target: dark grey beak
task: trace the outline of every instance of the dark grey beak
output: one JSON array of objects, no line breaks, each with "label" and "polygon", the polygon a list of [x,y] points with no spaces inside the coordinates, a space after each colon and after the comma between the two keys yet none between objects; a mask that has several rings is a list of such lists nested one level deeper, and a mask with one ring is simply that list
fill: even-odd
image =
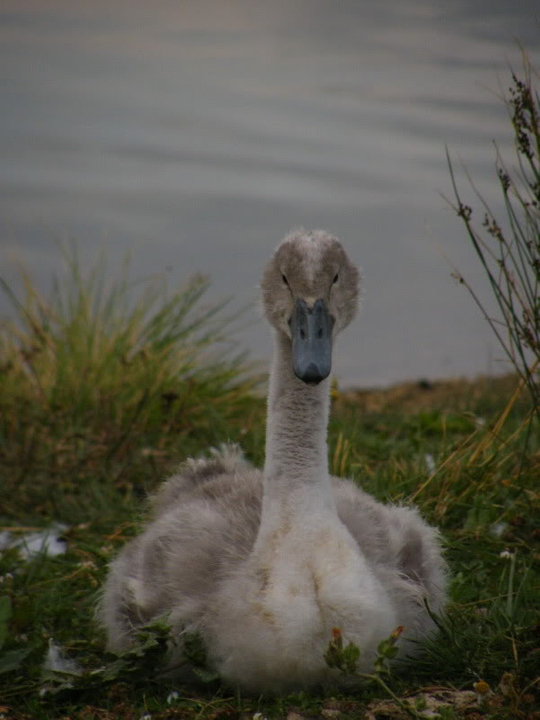
[{"label": "dark grey beak", "polygon": [[320,298],[310,310],[304,300],[296,300],[290,323],[292,337],[293,367],[296,376],[305,383],[317,384],[329,376],[331,368],[332,340],[332,332],[333,320],[324,301]]}]

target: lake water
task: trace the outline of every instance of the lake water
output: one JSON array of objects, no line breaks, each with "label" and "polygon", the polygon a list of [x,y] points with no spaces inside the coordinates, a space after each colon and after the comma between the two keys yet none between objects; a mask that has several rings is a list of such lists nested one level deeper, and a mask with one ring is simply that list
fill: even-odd
[{"label": "lake water", "polygon": [[[364,272],[365,298],[361,315],[338,343],[334,369],[342,385],[377,385],[406,379],[443,377],[505,371],[502,353],[466,291],[450,278],[453,262],[490,305],[490,293],[460,224],[439,193],[451,194],[444,144],[458,163],[461,157],[485,196],[496,206],[493,139],[513,163],[508,117],[498,93],[509,85],[508,63],[520,68],[519,38],[538,67],[540,59],[539,7],[537,0],[397,0],[324,2],[320,0],[97,0],[2,0],[0,7],[0,261],[8,278],[13,273],[12,258],[22,259],[44,287],[59,266],[58,241],[76,238],[85,264],[105,245],[113,265],[128,249],[135,277],[165,272],[170,284],[180,284],[196,270],[212,275],[210,299],[234,295],[233,307],[250,305],[238,343],[266,363],[271,347],[269,332],[256,313],[257,283],[262,265],[280,238],[294,226],[324,227],[337,234]],[[9,313],[7,301],[0,299],[0,313]]]}]

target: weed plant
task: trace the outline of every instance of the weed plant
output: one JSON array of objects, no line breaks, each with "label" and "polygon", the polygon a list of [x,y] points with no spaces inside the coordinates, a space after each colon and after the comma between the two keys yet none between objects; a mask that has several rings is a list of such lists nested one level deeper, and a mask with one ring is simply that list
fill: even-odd
[{"label": "weed plant", "polygon": [[500,313],[500,318],[491,317],[474,289],[460,273],[456,273],[457,279],[464,284],[485,316],[511,363],[525,382],[532,399],[534,411],[540,420],[540,391],[539,376],[540,354],[540,99],[538,91],[540,77],[524,52],[522,77],[512,71],[512,81],[504,100],[508,110],[514,136],[517,165],[517,170],[511,172],[496,147],[496,172],[504,204],[505,223],[498,219],[488,203],[476,189],[470,176],[469,180],[482,210],[481,230],[477,225],[472,207],[463,201],[449,156],[448,160],[454,193],[455,202],[451,204],[464,224],[466,231],[486,274]]},{"label": "weed plant", "polygon": [[0,327],[0,456],[2,464],[3,513],[26,518],[26,525],[41,515],[64,520],[89,520],[87,507],[80,512],[79,499],[90,470],[95,503],[93,516],[106,516],[112,493],[121,490],[125,498],[143,493],[150,467],[154,482],[160,477],[158,458],[167,454],[171,443],[181,444],[185,453],[197,449],[202,441],[207,447],[225,435],[230,424],[250,415],[251,391],[257,382],[241,355],[231,352],[231,342],[226,339],[234,318],[225,316],[221,306],[202,304],[208,280],[196,275],[185,287],[168,294],[160,281],[130,282],[127,262],[119,279],[109,283],[103,258],[85,275],[75,253],[64,253],[67,273],[66,281],[55,280],[51,298],[45,298],[22,270],[24,296],[19,298],[6,280],[0,277],[0,284],[13,306],[16,318]]}]

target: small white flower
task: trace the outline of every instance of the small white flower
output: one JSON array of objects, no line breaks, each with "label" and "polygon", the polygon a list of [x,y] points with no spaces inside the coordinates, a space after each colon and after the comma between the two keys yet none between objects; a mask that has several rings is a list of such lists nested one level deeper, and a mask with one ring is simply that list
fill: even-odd
[{"label": "small white flower", "polygon": [[167,704],[171,704],[176,701],[179,697],[179,692],[177,691],[172,691],[167,697]]},{"label": "small white flower", "polygon": [[500,553],[499,557],[507,560],[512,558],[513,552],[512,554],[509,550],[505,550]]}]

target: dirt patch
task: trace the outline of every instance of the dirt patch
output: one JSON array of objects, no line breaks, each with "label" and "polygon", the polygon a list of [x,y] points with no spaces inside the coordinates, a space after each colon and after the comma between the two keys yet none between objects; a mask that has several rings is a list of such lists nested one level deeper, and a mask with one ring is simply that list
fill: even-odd
[{"label": "dirt patch", "polygon": [[367,389],[350,389],[336,394],[336,401],[352,402],[365,412],[374,413],[391,411],[408,412],[416,412],[429,409],[456,411],[470,410],[482,400],[504,401],[510,399],[518,385],[518,378],[514,373],[497,377],[482,376],[473,380],[457,379],[435,381],[423,380],[400,383],[387,388]]}]

